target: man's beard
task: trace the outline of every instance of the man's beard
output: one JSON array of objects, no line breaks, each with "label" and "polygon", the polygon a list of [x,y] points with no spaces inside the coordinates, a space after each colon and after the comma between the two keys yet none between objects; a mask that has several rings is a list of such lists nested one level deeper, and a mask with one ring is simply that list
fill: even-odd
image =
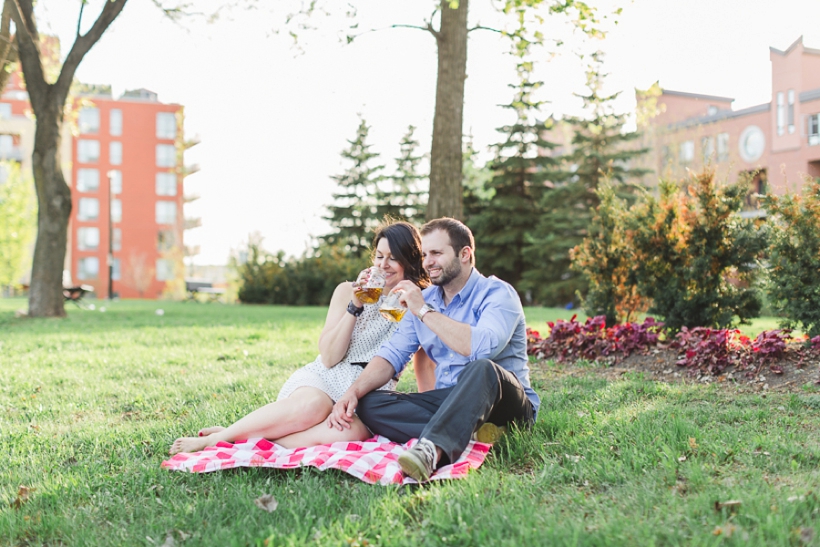
[{"label": "man's beard", "polygon": [[454,258],[448,265],[441,267],[441,273],[437,279],[431,279],[432,284],[438,286],[444,286],[456,278],[461,272],[461,266],[457,259]]}]

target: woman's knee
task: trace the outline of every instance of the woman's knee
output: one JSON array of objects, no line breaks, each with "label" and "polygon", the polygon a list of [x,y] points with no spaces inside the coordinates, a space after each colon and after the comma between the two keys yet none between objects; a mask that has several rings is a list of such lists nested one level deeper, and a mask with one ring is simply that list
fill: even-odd
[{"label": "woman's knee", "polygon": [[325,393],[318,389],[309,387],[304,387],[296,390],[285,400],[290,404],[293,418],[302,421],[309,427],[324,420],[332,410],[333,403],[330,397]]}]

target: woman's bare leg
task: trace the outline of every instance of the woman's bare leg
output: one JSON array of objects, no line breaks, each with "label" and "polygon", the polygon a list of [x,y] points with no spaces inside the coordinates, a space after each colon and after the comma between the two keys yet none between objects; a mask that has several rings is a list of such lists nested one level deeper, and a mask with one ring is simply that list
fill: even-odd
[{"label": "woman's bare leg", "polygon": [[355,416],[350,428],[340,431],[327,425],[326,420],[306,430],[294,433],[274,440],[275,443],[286,448],[294,448],[307,447],[338,442],[350,442],[363,441],[373,436],[359,418]]},{"label": "woman's bare leg", "polygon": [[201,437],[185,437],[177,439],[171,446],[169,453],[174,454],[181,452],[195,452],[223,441],[230,442],[237,440],[260,437],[270,439],[285,437],[293,433],[303,431],[323,422],[332,410],[333,402],[327,394],[317,388],[309,387],[301,387],[285,399],[268,404],[252,412],[225,429],[217,431]]},{"label": "woman's bare leg", "polygon": [[210,434],[225,430],[227,428],[220,426],[214,426],[212,427],[204,428],[199,431],[198,434],[199,437],[210,435]]}]

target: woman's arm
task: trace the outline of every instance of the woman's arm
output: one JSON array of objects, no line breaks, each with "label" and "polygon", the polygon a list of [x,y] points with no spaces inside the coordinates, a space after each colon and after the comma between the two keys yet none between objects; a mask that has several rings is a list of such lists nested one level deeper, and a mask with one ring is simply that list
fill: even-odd
[{"label": "woman's arm", "polygon": [[435,388],[436,379],[435,378],[435,371],[436,365],[423,349],[420,348],[414,355],[413,359],[414,367],[414,371],[417,383],[418,392],[422,392],[429,391]]},{"label": "woman's arm", "polygon": [[348,349],[352,332],[356,322],[356,317],[347,312],[347,306],[352,301],[358,307],[363,306],[354,293],[351,283],[343,282],[337,286],[332,297],[329,307],[324,328],[320,335],[318,345],[322,362],[327,368],[331,368],[340,362],[344,357]]}]

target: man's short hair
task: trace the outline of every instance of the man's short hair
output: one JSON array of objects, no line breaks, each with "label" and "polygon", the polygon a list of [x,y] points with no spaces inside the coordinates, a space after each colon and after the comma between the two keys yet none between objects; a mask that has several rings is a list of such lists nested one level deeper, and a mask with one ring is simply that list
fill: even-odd
[{"label": "man's short hair", "polygon": [[441,230],[447,233],[452,247],[457,255],[464,247],[468,247],[472,250],[471,257],[471,265],[475,266],[475,244],[474,237],[470,229],[459,220],[447,217],[430,220],[421,227],[420,232],[422,236],[426,235],[436,230]]}]

